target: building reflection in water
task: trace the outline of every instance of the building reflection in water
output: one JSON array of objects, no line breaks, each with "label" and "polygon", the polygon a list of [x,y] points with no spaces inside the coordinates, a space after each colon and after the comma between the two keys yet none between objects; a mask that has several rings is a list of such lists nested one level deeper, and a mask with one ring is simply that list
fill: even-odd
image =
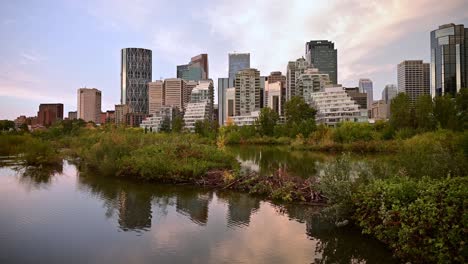
[{"label": "building reflection in water", "polygon": [[18,173],[19,177],[18,179],[19,183],[29,190],[47,188],[52,182],[53,177],[63,173],[63,162],[57,164],[46,166],[41,167],[40,169],[36,167],[30,166],[22,166],[20,165],[13,168]]},{"label": "building reflection in water", "polygon": [[119,202],[119,218],[118,222],[121,229],[125,231],[133,230],[148,231],[151,227],[152,212],[151,207],[151,194],[145,193],[136,192],[131,190],[122,190],[119,194],[118,198]]},{"label": "building reflection in water", "polygon": [[228,208],[227,221],[229,227],[242,226],[249,226],[250,222],[251,215],[255,213],[260,207],[260,199],[249,195],[236,192],[218,192],[217,194],[218,198],[228,204]]},{"label": "building reflection in water", "polygon": [[190,220],[199,225],[206,225],[208,220],[209,204],[213,197],[213,192],[208,192],[204,193],[196,190],[186,190],[188,191],[181,192],[177,195],[176,208],[177,212],[187,216],[191,219]]}]

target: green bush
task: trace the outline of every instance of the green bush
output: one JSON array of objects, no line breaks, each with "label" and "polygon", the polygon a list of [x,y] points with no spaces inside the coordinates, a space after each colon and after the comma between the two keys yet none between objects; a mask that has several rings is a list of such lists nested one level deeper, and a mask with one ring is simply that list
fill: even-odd
[{"label": "green bush", "polygon": [[371,140],[375,137],[372,125],[367,123],[360,123],[344,122],[337,127],[334,132],[334,141],[341,143],[349,143],[357,141],[366,141]]},{"label": "green bush", "polygon": [[413,179],[395,177],[387,180],[378,180],[361,188],[353,195],[354,213],[354,218],[357,224],[362,228],[364,233],[372,235],[390,246],[394,251],[396,255],[413,263],[466,263],[468,254],[465,240],[467,236],[468,224],[467,204],[468,194],[468,178],[425,179],[420,181]]}]

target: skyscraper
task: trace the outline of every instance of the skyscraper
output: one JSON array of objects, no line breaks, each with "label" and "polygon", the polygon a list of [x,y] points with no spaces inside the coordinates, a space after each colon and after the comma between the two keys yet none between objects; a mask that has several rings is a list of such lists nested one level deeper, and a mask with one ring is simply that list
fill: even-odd
[{"label": "skyscraper", "polygon": [[373,102],[373,82],[369,79],[360,79],[359,82],[359,89],[361,93],[366,93],[367,95],[367,109],[370,110]]},{"label": "skyscraper", "polygon": [[45,126],[49,126],[56,122],[56,121],[63,120],[63,104],[40,104],[38,114],[38,124]]},{"label": "skyscraper", "polygon": [[224,125],[225,121],[226,113],[226,108],[225,103],[227,102],[226,99],[226,93],[228,88],[233,88],[232,86],[230,87],[230,79],[228,78],[218,78],[218,118],[219,124],[220,126]]},{"label": "skyscraper", "polygon": [[97,124],[101,122],[101,104],[102,100],[101,91],[95,88],[80,88],[77,92],[77,108],[78,118],[83,120],[87,122],[91,121]]},{"label": "skyscraper", "polygon": [[430,66],[429,63],[425,63],[421,60],[406,60],[398,64],[398,92],[403,92],[407,94],[412,104],[414,104],[419,96],[426,94],[430,94],[430,85],[429,70]]},{"label": "skyscraper", "polygon": [[315,68],[309,68],[304,70],[304,72],[297,77],[296,86],[296,96],[302,97],[305,101],[305,102],[309,103],[311,99],[311,94],[314,92],[320,92],[324,90],[325,86],[331,84],[328,74],[319,72],[319,70]]},{"label": "skyscraper", "polygon": [[130,112],[148,114],[148,96],[147,83],[152,81],[152,51],[147,49],[137,48],[126,48],[121,50],[121,104],[128,104]]},{"label": "skyscraper", "polygon": [[148,91],[149,109],[149,113],[150,115],[154,115],[159,109],[161,107],[164,105],[164,82],[159,80],[156,81],[148,83]]},{"label": "skyscraper", "polygon": [[250,68],[250,53],[231,53],[228,55],[229,65],[229,73],[228,77],[233,80],[236,78],[236,73],[240,71],[241,70]]},{"label": "skyscraper", "polygon": [[289,100],[294,96],[298,95],[296,89],[296,84],[297,80],[302,73],[308,68],[310,68],[310,64],[303,58],[300,58],[295,61],[292,61],[288,62],[287,68],[286,81],[286,100]]},{"label": "skyscraper", "polygon": [[164,91],[165,89],[164,97],[165,95],[164,101],[166,106],[169,106],[179,108],[182,112],[185,107],[184,101],[185,95],[186,85],[186,81],[182,79],[178,78],[172,78],[170,79],[165,79],[164,84]]},{"label": "skyscraper", "polygon": [[199,80],[207,80],[209,75],[208,70],[209,72],[208,61],[208,54],[201,54],[191,58],[190,64],[182,65],[177,65],[177,78],[180,78],[186,80],[198,81]]},{"label": "skyscraper", "polygon": [[396,97],[398,91],[397,90],[397,86],[393,84],[389,84],[387,85],[386,85],[382,92],[382,99],[386,104],[390,104],[391,100],[395,97]]},{"label": "skyscraper", "polygon": [[[273,71],[275,72],[271,72],[267,79],[270,84],[272,84],[276,82],[279,82],[281,91],[280,98],[281,102],[280,103],[280,110],[279,114],[282,115],[284,114],[284,108],[282,107],[285,103],[286,99],[286,76],[281,73],[283,72],[279,71]],[[265,96],[266,98],[266,93]],[[268,100],[267,98],[266,101]]]},{"label": "skyscraper", "polygon": [[334,43],[326,40],[317,40],[315,41],[311,41],[306,43],[306,59],[313,67],[318,68],[320,72],[328,74],[332,83],[337,85],[337,78],[338,74],[337,65],[337,50],[334,46]]},{"label": "skyscraper", "polygon": [[430,85],[430,92],[433,97],[439,95],[450,94],[455,95],[461,88],[468,87],[468,28],[464,28],[464,25],[456,25],[452,23],[440,26],[439,28],[431,32],[431,66],[430,70],[431,74]]},{"label": "skyscraper", "polygon": [[256,69],[249,68],[237,72],[235,82],[235,115],[238,116],[250,115],[251,112],[260,110],[261,105],[261,99],[260,92],[261,88],[260,81],[260,72]]}]

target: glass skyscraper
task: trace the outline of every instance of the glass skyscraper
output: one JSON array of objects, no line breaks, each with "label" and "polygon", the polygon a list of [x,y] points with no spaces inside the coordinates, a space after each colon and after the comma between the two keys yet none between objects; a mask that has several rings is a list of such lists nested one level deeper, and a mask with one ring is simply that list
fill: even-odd
[{"label": "glass skyscraper", "polygon": [[152,51],[147,49],[137,48],[126,48],[121,50],[121,103],[129,106],[130,112],[148,114],[148,94],[147,85],[152,79]]},{"label": "glass skyscraper", "polygon": [[307,62],[313,66],[314,68],[318,68],[321,73],[325,73],[329,75],[330,80],[333,84],[337,84],[337,78],[338,74],[337,65],[337,50],[334,46],[334,43],[326,40],[317,40],[315,41],[311,41],[306,43],[306,58]]},{"label": "glass skyscraper", "polygon": [[431,32],[431,78],[430,82],[431,94],[432,96],[450,94],[455,95],[461,88],[468,87],[468,28],[464,28],[464,25],[456,25],[452,23],[451,24],[441,25],[438,29]]},{"label": "glass skyscraper", "polygon": [[372,80],[368,79],[360,79],[359,82],[359,89],[361,93],[366,93],[367,95],[367,109],[370,110],[373,102],[373,84]]},{"label": "glass skyscraper", "polygon": [[233,81],[236,77],[236,73],[240,71],[241,70],[250,68],[250,53],[230,53],[228,58],[229,62],[229,75],[228,77]]},{"label": "glass skyscraper", "polygon": [[191,60],[188,64],[182,65],[178,65],[177,68],[177,78],[188,80],[198,81],[201,80],[207,80],[209,75],[208,70],[208,55],[206,54],[201,54],[191,58]]}]

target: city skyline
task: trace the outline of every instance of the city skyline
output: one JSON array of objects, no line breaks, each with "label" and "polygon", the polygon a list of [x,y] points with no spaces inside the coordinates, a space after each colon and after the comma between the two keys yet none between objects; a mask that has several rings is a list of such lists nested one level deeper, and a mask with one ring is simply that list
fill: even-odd
[{"label": "city skyline", "polygon": [[[76,111],[76,90],[80,87],[99,87],[103,94],[102,110],[113,109],[120,101],[120,50],[129,46],[153,50],[153,81],[161,78],[175,78],[176,65],[184,64],[197,54],[207,53],[210,59],[210,76],[216,85],[218,77],[227,77],[228,67],[228,52],[251,53],[251,68],[257,68],[262,76],[266,76],[272,71],[280,71],[285,75],[288,62],[304,55],[304,46],[307,41],[325,39],[334,42],[338,52],[338,82],[347,87],[356,86],[360,78],[371,78],[374,84],[374,99],[378,99],[385,84],[397,84],[397,64],[404,60],[419,60],[430,61],[430,32],[447,23],[468,24],[468,15],[464,8],[464,1],[452,1],[443,5],[419,1],[408,4],[397,1],[390,3],[364,3],[353,1],[344,2],[310,3],[306,1],[288,2],[242,1],[238,3],[202,1],[195,7],[188,1],[188,7],[180,21],[170,20],[169,12],[165,12],[160,16],[153,16],[152,10],[170,11],[178,8],[163,1],[140,1],[129,3],[122,1],[102,1],[65,2],[50,1],[46,3],[29,1],[17,1],[3,4],[0,18],[0,32],[6,41],[1,42],[0,56],[4,59],[0,63],[0,119],[13,119],[19,115],[34,116],[40,103],[59,102],[64,103],[64,112]],[[156,27],[155,19],[165,19],[169,22]],[[232,7],[259,12],[232,12]],[[353,17],[353,11],[362,12],[363,16]],[[412,10],[418,10],[418,14],[411,14]],[[284,13],[283,19],[276,18]],[[199,30],[189,30],[193,27]]]}]

